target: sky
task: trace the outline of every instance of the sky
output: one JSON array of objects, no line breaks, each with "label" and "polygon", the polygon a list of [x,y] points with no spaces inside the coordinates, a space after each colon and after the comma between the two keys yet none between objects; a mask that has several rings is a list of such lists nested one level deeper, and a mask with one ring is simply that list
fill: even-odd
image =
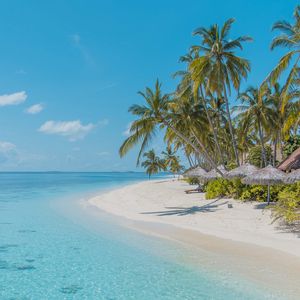
[{"label": "sky", "polygon": [[[237,0],[195,1],[159,0],[146,1],[62,0],[41,1],[35,0],[1,0],[0,5],[0,37],[1,41],[0,60],[0,171],[136,171],[136,149],[120,160],[118,153],[119,146],[126,137],[128,126],[133,119],[127,111],[131,104],[143,102],[137,92],[148,86],[153,87],[157,77],[162,81],[164,92],[171,92],[177,84],[171,75],[185,66],[178,62],[179,57],[187,53],[190,46],[200,41],[191,34],[198,26],[208,26],[215,23],[222,24],[226,19],[234,17],[237,22],[233,25],[232,36],[249,35],[255,40],[245,46],[242,55],[251,61],[252,71],[243,86],[258,85],[273,67],[283,53],[282,49],[270,52],[269,48],[272,37],[271,26],[275,21],[284,19],[292,22],[292,14],[297,2],[292,0],[237,1]],[[164,146],[160,134],[153,142],[151,146],[160,153]]]}]

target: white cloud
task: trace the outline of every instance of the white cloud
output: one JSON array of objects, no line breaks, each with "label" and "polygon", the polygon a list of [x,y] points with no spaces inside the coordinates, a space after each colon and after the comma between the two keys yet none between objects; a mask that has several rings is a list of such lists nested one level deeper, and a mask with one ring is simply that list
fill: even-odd
[{"label": "white cloud", "polygon": [[128,124],[125,131],[123,132],[123,136],[129,136],[130,134],[130,129],[133,123],[134,122],[132,122],[128,123]]},{"label": "white cloud", "polygon": [[70,121],[52,121],[52,120],[44,123],[39,129],[39,131],[44,133],[46,134],[50,134],[59,135],[67,137],[71,141],[75,141],[84,138],[95,126],[94,124],[90,123],[86,125],[83,125],[80,120]]},{"label": "white cloud", "polygon": [[25,91],[21,91],[16,93],[10,94],[1,95],[0,98],[0,106],[17,105],[23,102],[27,99],[27,95]]},{"label": "white cloud", "polygon": [[87,64],[94,66],[95,64],[94,60],[90,53],[90,52],[81,41],[81,36],[78,34],[73,34],[70,36],[73,44],[80,52]]},{"label": "white cloud", "polygon": [[0,141],[0,153],[7,153],[16,149],[16,145],[12,143],[4,141]]},{"label": "white cloud", "polygon": [[0,141],[0,162],[1,164],[6,163],[10,161],[14,161],[17,156],[17,148],[15,144],[5,141]]},{"label": "white cloud", "polygon": [[44,108],[42,104],[36,104],[31,106],[25,110],[27,112],[25,113],[32,114],[37,114],[41,112]]}]

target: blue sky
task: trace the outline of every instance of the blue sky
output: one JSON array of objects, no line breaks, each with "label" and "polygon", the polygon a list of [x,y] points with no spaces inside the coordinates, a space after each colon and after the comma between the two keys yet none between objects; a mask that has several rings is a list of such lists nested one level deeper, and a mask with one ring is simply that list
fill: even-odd
[{"label": "blue sky", "polygon": [[[284,19],[291,20],[294,7],[299,3],[291,0],[237,1],[230,0],[224,1],[155,1],[121,1],[81,0],[21,1],[0,1],[0,37],[1,41],[0,72],[0,171],[32,171],[43,170],[92,171],[135,170],[136,150],[123,159],[118,157],[118,149],[126,134],[126,128],[132,118],[126,111],[131,104],[142,102],[136,91],[152,86],[158,77],[163,83],[163,87],[167,93],[174,89],[176,82],[171,78],[171,74],[184,67],[178,63],[179,56],[185,54],[190,46],[197,43],[197,39],[190,34],[195,28],[223,22],[230,17],[237,18],[233,30],[233,36],[244,34],[252,36],[255,40],[244,47],[243,56],[251,60],[252,71],[245,85],[257,85],[276,63],[282,52],[277,50],[270,53],[269,46],[273,35],[270,30],[273,23],[277,20]],[[162,141],[158,138],[152,144],[159,152],[162,148]]]}]

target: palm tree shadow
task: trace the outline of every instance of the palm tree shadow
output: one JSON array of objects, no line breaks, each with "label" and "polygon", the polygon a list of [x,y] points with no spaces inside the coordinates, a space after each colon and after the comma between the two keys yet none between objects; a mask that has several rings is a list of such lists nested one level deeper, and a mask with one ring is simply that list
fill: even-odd
[{"label": "palm tree shadow", "polygon": [[215,200],[207,204],[201,206],[183,207],[166,207],[167,210],[150,212],[144,212],[140,214],[148,214],[160,216],[170,216],[174,215],[181,216],[189,215],[193,214],[200,213],[214,212],[218,210],[220,206],[227,205],[228,201],[216,204],[216,202],[220,200],[218,199]]},{"label": "palm tree shadow", "polygon": [[282,233],[291,233],[295,235],[299,238],[300,238],[300,222],[293,224],[289,224],[281,223],[278,225],[276,227],[277,230]]}]

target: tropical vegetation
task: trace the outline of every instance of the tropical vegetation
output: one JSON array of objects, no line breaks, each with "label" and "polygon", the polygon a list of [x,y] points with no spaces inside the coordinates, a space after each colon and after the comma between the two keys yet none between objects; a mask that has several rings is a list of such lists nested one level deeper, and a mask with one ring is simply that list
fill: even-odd
[{"label": "tropical vegetation", "polygon": [[[179,61],[185,66],[173,75],[177,80],[177,86],[173,92],[163,93],[161,82],[157,80],[153,89],[147,87],[143,92],[139,92],[144,102],[130,106],[129,111],[135,118],[130,127],[130,134],[120,147],[120,156],[124,157],[135,145],[140,145],[137,161],[138,166],[142,155],[148,159],[142,163],[149,175],[167,168],[160,166],[161,162],[153,150],[145,152],[158,131],[163,131],[167,149],[163,156],[170,171],[177,174],[181,169],[176,151],[180,151],[191,167],[199,166],[209,169],[215,169],[223,177],[222,171],[217,166],[221,164],[230,169],[248,161],[260,167],[270,164],[275,166],[299,145],[300,102],[299,75],[300,45],[300,5],[294,9],[293,22],[279,21],[273,25],[273,29],[277,34],[271,42],[271,50],[281,47],[285,52],[275,67],[266,75],[264,80],[241,91],[242,82],[247,85],[246,81],[251,69],[251,62],[243,55],[243,47],[253,39],[246,35],[236,37],[231,33],[235,20],[230,18],[222,25],[215,24],[209,27],[199,27],[193,33],[197,41]],[[286,216],[287,207],[286,203],[295,202],[287,209],[295,211],[299,209],[298,192],[292,192],[288,198],[285,191],[278,194],[280,206],[276,216]],[[256,193],[256,199],[265,192],[265,187],[253,187],[246,198],[251,198]],[[221,190],[225,179],[221,178],[217,184]],[[209,192],[208,198],[217,193]],[[293,216],[285,219],[295,219]],[[229,190],[221,193],[230,193]],[[208,189],[212,188],[208,183]]]}]

